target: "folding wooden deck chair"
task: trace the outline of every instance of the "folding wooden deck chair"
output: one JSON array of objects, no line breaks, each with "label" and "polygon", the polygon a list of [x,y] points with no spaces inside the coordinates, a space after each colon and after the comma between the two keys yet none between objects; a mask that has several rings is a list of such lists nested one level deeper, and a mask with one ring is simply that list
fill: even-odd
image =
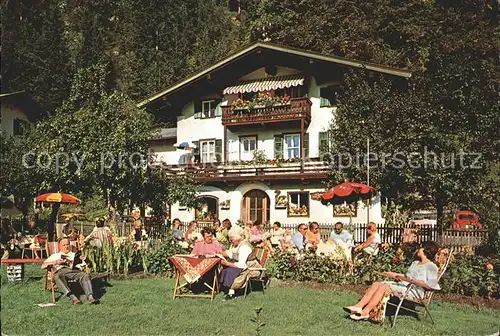
[{"label": "folding wooden deck chair", "polygon": [[[46,269],[46,273],[44,281],[44,290],[49,291],[50,289],[52,296],[52,301],[54,304],[56,300],[55,295],[55,291],[54,272],[53,267],[49,266]],[[47,257],[49,257],[53,254],[59,252],[59,243],[57,242],[46,242],[46,247]]]},{"label": "folding wooden deck chair", "polygon": [[[265,276],[265,270],[266,272],[265,264],[267,260],[269,252],[266,248],[255,248],[254,251],[255,254],[260,267],[248,268],[249,272],[244,285],[245,288],[244,297],[246,297],[249,289],[252,291],[252,282],[260,282],[262,286],[262,292],[264,295],[266,284],[267,279]],[[253,271],[258,271],[260,275],[252,277],[249,274]]]},{"label": "folding wooden deck chair", "polygon": [[[48,239],[48,235],[35,235],[34,240],[34,242],[31,247],[24,247],[22,251],[22,255],[21,258],[24,259],[26,251],[31,252],[31,257],[32,259],[39,258],[43,258],[43,254],[47,252],[46,248],[46,244]],[[39,247],[34,246],[34,243],[39,243]],[[38,255],[38,252],[40,252],[40,255]]]},{"label": "folding wooden deck chair", "polygon": [[[56,300],[55,293],[56,285],[54,279],[54,272],[53,267],[49,266],[46,269],[46,275],[44,281],[44,290],[48,291],[50,290],[52,294],[52,301],[54,304]],[[47,252],[47,256],[50,256],[55,253],[59,253],[59,242],[47,242],[46,244]],[[90,274],[91,281],[98,279],[104,279],[107,284],[109,277],[109,273],[101,273],[99,274]],[[73,283],[79,282],[75,280],[68,280],[68,284]]]},{"label": "folding wooden deck chair", "polygon": [[[395,326],[397,317],[401,309],[407,310],[417,314],[421,313],[415,309],[408,308],[403,306],[404,301],[408,302],[417,307],[420,306],[424,308],[423,315],[428,314],[433,324],[436,323],[435,322],[428,308],[433,294],[436,290],[429,287],[424,288],[424,295],[422,296],[416,291],[412,291],[419,296],[416,300],[410,300],[407,296],[413,289],[419,287],[412,283],[409,283],[405,292],[402,297],[396,296],[391,296],[391,298],[396,298],[400,301],[397,303],[393,303],[387,300],[387,304],[397,307],[392,323],[392,327]],[[440,249],[437,254],[435,260],[438,267],[438,282],[446,270],[452,257],[453,249]]]}]

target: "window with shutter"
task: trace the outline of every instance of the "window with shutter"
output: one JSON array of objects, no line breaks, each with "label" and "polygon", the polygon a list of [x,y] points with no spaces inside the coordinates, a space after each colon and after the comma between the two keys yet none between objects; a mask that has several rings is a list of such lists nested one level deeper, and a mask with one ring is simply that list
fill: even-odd
[{"label": "window with shutter", "polygon": [[200,141],[200,158],[201,158],[200,162],[203,163],[209,163],[216,162],[216,149],[215,151],[216,144],[216,140],[202,140],[204,141]]},{"label": "window with shutter", "polygon": [[320,147],[318,149],[319,153],[319,157],[321,158],[325,156],[325,155],[329,153],[329,145],[328,132],[319,132],[318,146]]},{"label": "window with shutter", "polygon": [[304,157],[307,158],[309,157],[309,133],[305,132],[307,133],[304,133]]},{"label": "window with shutter", "polygon": [[280,158],[282,159],[284,157],[283,152],[283,135],[279,134],[280,135],[274,135],[274,158]]},{"label": "window with shutter", "polygon": [[192,153],[193,153],[195,163],[196,162],[200,162],[200,141],[193,141],[193,145],[197,146],[194,148]]},{"label": "window with shutter", "polygon": [[223,159],[223,150],[222,139],[219,139],[215,140],[215,160],[217,163],[221,163]]}]

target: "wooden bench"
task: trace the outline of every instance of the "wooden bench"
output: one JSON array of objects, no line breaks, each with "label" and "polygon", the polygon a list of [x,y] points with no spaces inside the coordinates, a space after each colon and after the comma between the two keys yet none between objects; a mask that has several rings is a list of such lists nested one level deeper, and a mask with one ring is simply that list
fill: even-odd
[{"label": "wooden bench", "polygon": [[11,259],[1,259],[1,264],[7,266],[7,277],[10,282],[21,281],[24,279],[24,264],[35,264],[39,263],[39,264],[43,263],[46,259],[39,259],[41,258],[33,259],[25,259],[13,258]]},{"label": "wooden bench", "polygon": [[22,264],[37,263],[43,263],[46,259],[37,258],[27,259],[15,258],[11,258],[13,259],[1,259],[1,264],[12,265]]}]

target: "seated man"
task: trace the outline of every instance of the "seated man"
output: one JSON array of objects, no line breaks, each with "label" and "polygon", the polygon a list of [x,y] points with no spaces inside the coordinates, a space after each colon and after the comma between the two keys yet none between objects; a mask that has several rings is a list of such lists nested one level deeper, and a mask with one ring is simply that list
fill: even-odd
[{"label": "seated man", "polygon": [[347,230],[343,229],[343,223],[341,222],[337,222],[334,227],[334,230],[331,232],[329,240],[333,242],[345,244],[350,245],[352,245],[353,241],[352,236]]},{"label": "seated man", "polygon": [[196,242],[191,254],[197,256],[214,256],[223,252],[222,246],[220,245],[218,241],[214,240],[213,237],[212,230],[209,228],[203,228],[201,232],[203,239],[202,241]]},{"label": "seated man", "polygon": [[253,246],[246,240],[240,232],[231,231],[229,237],[232,242],[232,247],[224,253],[228,256],[229,260],[222,260],[222,264],[225,268],[221,271],[221,284],[227,291],[226,300],[233,298],[236,289],[242,288],[245,283],[247,276],[254,277],[259,276],[260,272],[258,271],[251,271],[247,268],[259,268],[260,266],[255,255]]},{"label": "seated man", "polygon": [[96,222],[94,230],[85,238],[84,242],[87,243],[92,241],[95,247],[101,247],[106,244],[112,244],[113,242],[112,237],[112,233],[109,228],[105,227],[105,223],[104,219],[100,218]]},{"label": "seated man", "polygon": [[299,224],[298,229],[298,230],[291,238],[291,242],[292,246],[296,248],[299,252],[303,252],[305,249],[305,247],[308,242],[308,240],[306,236],[307,230],[307,225],[305,224]]},{"label": "seated man", "polygon": [[338,221],[335,225],[334,229],[331,233],[327,244],[340,248],[342,252],[344,258],[349,261],[351,260],[353,243],[352,235],[348,231],[343,229],[343,223]]},{"label": "seated man", "polygon": [[64,239],[60,241],[59,246],[60,252],[53,254],[43,262],[42,266],[43,270],[50,266],[54,267],[54,280],[58,288],[65,296],[69,296],[72,300],[74,304],[81,304],[81,302],[70,290],[68,286],[67,280],[78,280],[78,281],[87,297],[89,303],[94,304],[98,302],[93,296],[92,284],[88,274],[78,269],[73,269],[75,254],[70,251],[70,243],[68,239]]},{"label": "seated man", "polygon": [[367,226],[367,230],[368,236],[367,240],[363,243],[358,245],[354,248],[354,251],[357,252],[362,250],[365,253],[369,255],[373,255],[374,256],[378,254],[378,246],[381,242],[381,238],[379,233],[376,230],[376,225],[374,222],[370,222]]}]

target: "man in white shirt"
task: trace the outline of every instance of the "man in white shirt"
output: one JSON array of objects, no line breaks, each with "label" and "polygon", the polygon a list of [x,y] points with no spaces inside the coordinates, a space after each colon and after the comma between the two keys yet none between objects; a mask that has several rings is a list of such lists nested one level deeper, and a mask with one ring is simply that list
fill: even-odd
[{"label": "man in white shirt", "polygon": [[247,276],[254,277],[259,276],[260,271],[251,271],[247,268],[259,268],[260,266],[253,251],[254,249],[252,245],[246,240],[240,232],[236,231],[231,231],[228,238],[233,242],[231,248],[227,251],[225,251],[230,261],[222,260],[222,265],[225,266],[221,274],[221,280],[222,286],[228,289],[226,299],[232,299],[236,289],[242,288],[245,283]]},{"label": "man in white shirt", "polygon": [[45,260],[42,265],[42,268],[45,269],[51,265],[54,269],[54,280],[58,288],[65,296],[69,296],[72,300],[74,305],[81,304],[81,301],[71,292],[67,282],[69,280],[77,280],[81,286],[87,298],[89,303],[94,304],[99,302],[93,297],[92,283],[88,274],[78,269],[73,269],[75,255],[76,254],[70,251],[70,243],[68,239],[62,239],[59,244],[59,248],[60,252],[55,253]]},{"label": "man in white shirt", "polygon": [[334,227],[334,229],[331,233],[329,239],[333,242],[340,242],[344,244],[352,245],[353,241],[352,236],[347,230],[343,229],[343,223],[341,222],[337,222]]}]

